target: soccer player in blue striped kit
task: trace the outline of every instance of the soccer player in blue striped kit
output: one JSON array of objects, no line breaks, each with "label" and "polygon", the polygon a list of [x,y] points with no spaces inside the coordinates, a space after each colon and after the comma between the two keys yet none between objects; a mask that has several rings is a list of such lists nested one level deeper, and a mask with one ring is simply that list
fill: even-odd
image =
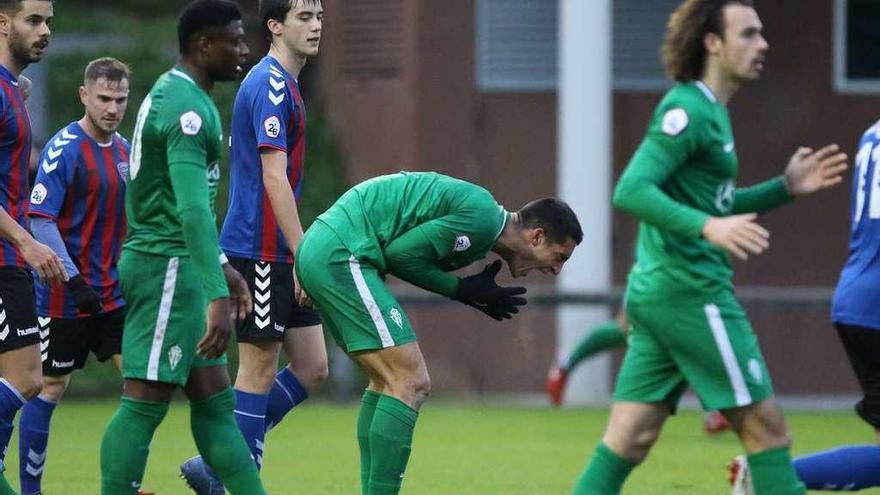
[{"label": "soccer player in blue striped kit", "polygon": [[126,65],[114,58],[101,58],[87,64],[79,96],[85,108],[85,116],[67,125],[48,141],[41,155],[29,210],[32,232],[38,240],[51,247],[61,259],[70,278],[66,285],[48,286],[37,281],[37,312],[40,331],[43,372],[43,392],[23,407],[19,433],[19,449],[21,490],[24,495],[39,494],[46,457],[51,415],[70,382],[72,372],[84,366],[91,351],[100,362],[112,359],[117,368],[121,367],[121,342],[125,308],[118,277],[117,264],[126,227],[124,205],[125,181],[130,145],[116,130],[124,117],[128,101],[130,73]]}]

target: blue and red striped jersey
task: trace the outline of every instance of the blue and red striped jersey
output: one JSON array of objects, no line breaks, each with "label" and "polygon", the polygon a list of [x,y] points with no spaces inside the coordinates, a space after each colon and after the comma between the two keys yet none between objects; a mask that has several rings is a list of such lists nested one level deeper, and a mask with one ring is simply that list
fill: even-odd
[{"label": "blue and red striped jersey", "polygon": [[[13,219],[26,228],[26,215],[29,186],[28,168],[31,148],[31,130],[29,116],[16,77],[0,64],[0,205]],[[8,240],[0,239],[0,267],[25,267],[25,262],[16,248]]]},{"label": "blue and red striped jersey", "polygon": [[305,152],[305,109],[297,82],[275,58],[267,56],[252,68],[242,83],[235,100],[232,121],[230,162],[231,172],[228,211],[220,234],[220,246],[228,256],[274,262],[293,263],[293,257],[275,218],[262,178],[261,149],[273,149],[285,152],[288,158],[287,175],[295,197],[299,199],[303,176]]},{"label": "blue and red striped jersey", "polygon": [[[117,265],[126,229],[124,201],[125,193],[125,176],[128,165],[130,144],[121,136],[115,133],[110,143],[102,144],[89,137],[77,122],[73,122],[57,133],[43,149],[28,212],[32,216],[42,216],[55,220],[68,253],[83,277],[101,298],[104,313],[125,305],[118,279]],[[89,316],[78,311],[69,290],[63,285],[46,286],[36,281],[37,314],[54,318],[73,318]]]}]

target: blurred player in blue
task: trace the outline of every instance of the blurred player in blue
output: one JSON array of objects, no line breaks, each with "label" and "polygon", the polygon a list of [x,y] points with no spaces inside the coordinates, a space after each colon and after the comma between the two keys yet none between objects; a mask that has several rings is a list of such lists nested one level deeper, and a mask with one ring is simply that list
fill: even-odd
[{"label": "blurred player in blue", "polygon": [[[851,225],[848,260],[842,270],[832,302],[831,317],[864,396],[855,406],[856,413],[874,429],[880,443],[880,121],[868,129],[861,138],[856,156],[850,203]],[[880,444],[844,446],[798,458],[793,462],[799,478],[811,490],[851,491],[880,486]],[[740,456],[733,461],[731,476],[735,495],[753,494],[748,466]]]},{"label": "blurred player in blue", "polygon": [[[18,409],[40,392],[42,376],[33,281],[28,265],[44,283],[50,284],[65,282],[67,277],[59,257],[48,247],[35,240],[26,230],[26,210],[29,188],[28,166],[30,161],[31,139],[30,121],[17,76],[30,64],[40,61],[49,45],[50,25],[54,13],[53,2],[46,0],[0,0],[0,472],[4,470],[2,463],[13,429],[13,421]],[[0,495],[15,493],[1,474],[0,475]]]},{"label": "blurred player in blue", "polygon": [[[243,275],[249,286],[254,303],[254,312],[237,326],[239,366],[235,383],[236,419],[258,468],[262,465],[263,445],[266,431],[279,423],[290,410],[309,396],[327,377],[327,357],[320,317],[316,311],[308,307],[294,278],[293,257],[303,234],[297,207],[304,176],[306,113],[297,78],[308,59],[318,54],[323,16],[321,0],[259,0],[259,15],[270,45],[270,51],[249,73],[243,81],[235,100],[231,135],[229,207],[220,236],[220,245],[231,265]],[[199,456],[181,465],[181,474],[198,494],[223,494],[223,487]],[[289,360],[289,365],[278,371],[278,360],[282,347]]]},{"label": "blurred player in blue", "polygon": [[114,58],[102,58],[90,62],[85,69],[83,85],[79,89],[79,97],[85,108],[85,116],[67,125],[48,141],[41,154],[29,209],[32,232],[36,239],[52,248],[61,259],[69,278],[67,285],[48,286],[38,281],[36,285],[37,305],[43,373],[42,393],[23,407],[19,433],[19,466],[22,494],[29,495],[40,494],[52,413],[68,386],[72,372],[84,366],[91,351],[100,362],[112,359],[117,368],[121,367],[121,343],[125,308],[118,277],[117,264],[126,227],[124,206],[125,180],[130,144],[116,132],[124,117],[128,101],[130,72],[126,65]]}]

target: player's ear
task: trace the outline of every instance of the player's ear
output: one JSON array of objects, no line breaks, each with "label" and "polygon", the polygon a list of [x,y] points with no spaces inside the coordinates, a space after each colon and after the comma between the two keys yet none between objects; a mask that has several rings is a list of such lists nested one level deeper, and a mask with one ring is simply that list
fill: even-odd
[{"label": "player's ear", "polygon": [[703,41],[704,47],[707,53],[713,55],[719,52],[721,44],[723,41],[722,37],[715,33],[708,32],[703,36]]},{"label": "player's ear", "polygon": [[270,32],[272,36],[281,36],[283,29],[283,23],[276,19],[269,19],[267,22],[267,28],[269,32]]},{"label": "player's ear", "polygon": [[6,13],[0,12],[0,35],[9,36],[11,29],[12,21],[12,17]]},{"label": "player's ear", "polygon": [[87,102],[87,90],[84,86],[80,86],[78,92],[81,101],[84,106]]}]

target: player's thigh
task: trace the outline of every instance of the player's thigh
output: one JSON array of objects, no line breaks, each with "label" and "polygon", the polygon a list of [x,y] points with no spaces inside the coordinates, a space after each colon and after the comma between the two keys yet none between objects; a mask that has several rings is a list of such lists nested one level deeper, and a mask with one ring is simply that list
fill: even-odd
[{"label": "player's thigh", "polygon": [[311,363],[323,364],[326,368],[327,358],[326,345],[324,337],[324,330],[321,324],[316,325],[299,327],[291,327],[285,335],[284,346],[285,353],[292,364],[296,366],[300,364]]},{"label": "player's thigh", "polygon": [[860,417],[876,429],[880,430],[880,329],[841,324],[836,324],[837,331],[863,393],[863,397],[856,405],[856,410]]},{"label": "player's thigh", "polygon": [[319,223],[310,228],[298,251],[297,270],[300,282],[325,320],[331,320],[327,328],[339,346],[348,353],[389,348],[414,342],[416,337],[408,318],[374,266],[363,263],[346,250],[334,233],[327,227]]},{"label": "player's thigh", "polygon": [[616,381],[614,396],[615,401],[642,403],[666,403],[673,411],[686,387],[686,383],[682,374],[669,351],[657,335],[671,322],[658,319],[656,314],[660,310],[659,306],[643,305],[630,305],[627,309],[630,327],[627,350]]},{"label": "player's thigh", "polygon": [[94,316],[95,322],[94,334],[92,342],[91,350],[99,362],[105,362],[117,355],[121,354],[122,339],[127,310],[127,306],[123,306],[114,310]]},{"label": "player's thigh", "polygon": [[124,326],[122,344],[124,378],[166,383],[182,386],[186,383],[192,366],[203,361],[196,354],[196,344],[205,331],[206,300],[200,276],[189,258],[169,258],[124,250],[119,263],[120,279],[128,308]]},{"label": "player's thigh", "polygon": [[193,367],[190,372],[187,382],[184,387],[184,391],[187,397],[191,401],[201,401],[227,389],[230,387],[230,380],[226,363],[217,365]]},{"label": "player's thigh", "polygon": [[0,269],[0,375],[22,392],[29,393],[41,387],[41,362],[39,344],[40,340],[37,319],[33,279],[30,273],[20,268],[5,267]]},{"label": "player's thigh", "polygon": [[87,360],[93,338],[95,323],[95,317],[91,316],[83,318],[58,318],[38,317],[39,331],[41,341],[40,345],[43,375],[56,377],[67,375],[76,370],[83,368]]},{"label": "player's thigh", "polygon": [[678,322],[677,326],[667,326],[663,338],[680,369],[706,409],[716,410],[740,407],[761,402],[773,395],[772,383],[757,338],[745,313],[732,296],[722,295],[708,300],[669,306],[667,310],[671,320]]}]

